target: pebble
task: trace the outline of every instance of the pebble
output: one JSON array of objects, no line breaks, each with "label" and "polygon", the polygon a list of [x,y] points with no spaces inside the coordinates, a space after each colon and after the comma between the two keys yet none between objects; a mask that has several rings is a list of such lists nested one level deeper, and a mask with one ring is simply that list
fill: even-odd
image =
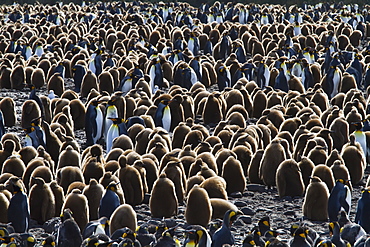
[{"label": "pebble", "polygon": [[246,187],[248,191],[258,192],[262,192],[265,191],[265,187],[264,185],[254,184],[248,184]]},{"label": "pebble", "polygon": [[233,198],[242,198],[242,196],[243,196],[241,192],[234,192],[230,194],[230,197]]},{"label": "pebble", "polygon": [[242,210],[240,211],[242,211],[244,215],[255,215],[256,213],[254,210],[248,207],[244,207],[240,209]]},{"label": "pebble", "polygon": [[252,222],[252,218],[249,216],[243,215],[239,217],[239,220],[243,221],[245,224],[251,224]]},{"label": "pebble", "polygon": [[245,201],[235,201],[234,204],[235,206],[240,207],[244,207],[248,205]]},{"label": "pebble", "polygon": [[295,215],[295,212],[291,210],[284,212],[284,215],[288,215],[286,216],[291,215]]}]

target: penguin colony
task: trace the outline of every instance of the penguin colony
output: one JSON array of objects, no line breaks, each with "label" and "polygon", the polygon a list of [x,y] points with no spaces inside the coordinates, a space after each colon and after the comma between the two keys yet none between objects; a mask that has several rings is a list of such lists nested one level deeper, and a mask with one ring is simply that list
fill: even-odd
[{"label": "penguin colony", "polygon": [[[291,6],[219,3],[203,4],[197,9],[186,3],[150,3],[134,2],[121,2],[86,4],[25,5],[0,6],[1,33],[0,44],[0,135],[1,139],[0,162],[0,243],[4,246],[281,246],[368,246],[370,189],[370,183],[363,180],[370,157],[369,137],[370,33],[369,6],[320,3],[316,5]],[[303,223],[272,230],[269,216],[264,217],[254,226],[234,237],[232,223],[236,221],[243,226],[252,222],[242,213],[253,215],[248,208],[233,203],[235,199],[253,193],[248,184],[271,193],[275,191],[280,200],[303,198],[302,215],[304,220],[328,222],[328,234],[319,234]],[[135,209],[147,208],[152,220],[146,221],[139,218]],[[42,224],[47,236],[33,236],[29,229]],[[19,102],[5,95],[14,91],[28,95]],[[352,198],[351,191],[364,187],[361,198]],[[180,211],[184,214],[185,224],[175,223]],[[287,234],[287,228],[292,236],[283,240],[278,234]],[[352,201],[358,205],[354,216],[351,210]],[[264,195],[256,192],[255,197]]]}]

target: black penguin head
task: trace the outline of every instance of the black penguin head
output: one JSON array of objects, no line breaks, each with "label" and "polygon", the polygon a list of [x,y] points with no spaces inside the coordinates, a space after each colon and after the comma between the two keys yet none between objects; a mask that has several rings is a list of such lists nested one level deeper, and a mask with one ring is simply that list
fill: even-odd
[{"label": "black penguin head", "polygon": [[339,223],[335,221],[336,222],[330,222],[329,225],[329,235],[332,236],[335,234],[338,234],[340,232],[340,228]]},{"label": "black penguin head", "polygon": [[15,194],[23,191],[23,187],[21,183],[21,179],[19,178],[14,182],[13,183],[13,193]]},{"label": "black penguin head", "polygon": [[60,216],[60,217],[62,221],[63,222],[68,219],[73,219],[73,213],[69,208],[65,208],[67,209],[64,209],[61,215]]},{"label": "black penguin head", "polygon": [[107,188],[105,189],[110,190],[114,192],[117,191],[117,184],[118,186],[119,182],[118,183],[114,182],[111,182],[107,187]]}]

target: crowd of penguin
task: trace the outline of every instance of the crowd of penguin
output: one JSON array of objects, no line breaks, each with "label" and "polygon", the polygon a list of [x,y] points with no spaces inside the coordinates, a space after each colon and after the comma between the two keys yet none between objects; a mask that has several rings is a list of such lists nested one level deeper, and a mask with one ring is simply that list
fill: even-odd
[{"label": "crowd of penguin", "polygon": [[[147,3],[123,2],[41,5],[37,4],[0,5],[0,140],[0,246],[221,246],[370,246],[370,181],[364,181],[367,165],[370,160],[370,133],[368,91],[370,83],[370,6],[319,3],[315,5],[292,6],[225,3],[204,4],[194,7],[186,3]],[[280,229],[272,229],[268,215],[242,234],[245,239],[236,242],[231,225],[244,213],[229,199],[243,197],[247,184],[261,184],[269,190],[276,187],[279,199],[303,197],[302,214],[304,220],[328,222],[329,236],[323,236],[302,222],[285,227],[291,231],[291,239],[279,239]],[[152,221],[139,224],[135,209],[147,204]],[[41,239],[29,232],[31,224],[42,226],[47,234]],[[185,224],[179,225],[167,220],[178,217],[180,205],[184,207]],[[363,186],[361,198],[353,198],[352,191]],[[14,100],[11,93],[24,93],[27,98]],[[349,215],[354,202],[357,208],[355,216]],[[184,237],[176,239],[180,227]]]}]

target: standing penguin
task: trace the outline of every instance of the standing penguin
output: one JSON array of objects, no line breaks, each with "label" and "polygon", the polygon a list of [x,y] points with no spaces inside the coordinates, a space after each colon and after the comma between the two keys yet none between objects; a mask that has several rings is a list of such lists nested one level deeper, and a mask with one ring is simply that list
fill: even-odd
[{"label": "standing penguin", "polygon": [[117,183],[113,182],[111,182],[107,187],[105,192],[102,198],[101,197],[100,205],[98,211],[98,218],[105,217],[109,219],[114,211],[120,204],[120,200],[116,192],[117,188]]},{"label": "standing penguin", "polygon": [[121,155],[118,160],[120,167],[120,168],[117,172],[121,185],[125,195],[126,203],[134,206],[139,204],[143,201],[144,197],[144,190],[142,182],[141,176],[138,170],[132,166],[127,164],[127,158],[123,155]]},{"label": "standing penguin", "polygon": [[289,87],[286,75],[285,76],[285,72],[283,68],[279,68],[279,73],[276,78],[274,87],[275,89],[279,89],[285,92],[288,92],[289,88]]},{"label": "standing penguin", "polygon": [[268,66],[263,62],[265,61],[260,61],[260,62],[257,68],[257,80],[256,82],[259,87],[263,89],[267,86],[269,85],[270,77],[270,72]]},{"label": "standing penguin", "polygon": [[30,218],[36,220],[40,224],[42,224],[53,217],[55,213],[55,200],[54,195],[49,185],[45,183],[44,179],[40,177],[31,177],[35,183],[30,190],[29,194],[30,214]]},{"label": "standing penguin", "polygon": [[197,185],[195,185],[190,191],[188,197],[187,204],[185,212],[185,218],[187,223],[193,225],[201,225],[205,227],[206,227],[211,219],[212,213],[212,209],[210,200],[206,190],[202,188],[201,188]]},{"label": "standing penguin", "polygon": [[73,76],[74,86],[75,84],[74,91],[78,93],[79,93],[81,89],[81,85],[84,77],[86,73],[86,67],[80,64],[77,64],[73,66],[72,71],[74,72]]},{"label": "standing penguin", "polygon": [[121,118],[108,118],[113,121],[113,123],[109,128],[105,138],[106,144],[106,153],[109,153],[112,148],[113,142],[113,140],[121,135],[128,135],[127,130],[126,122]]},{"label": "standing penguin", "polygon": [[169,105],[170,102],[171,104],[171,100],[162,100],[158,105],[157,109],[155,113],[154,122],[156,127],[162,127],[168,132],[170,132],[171,124],[171,111]]},{"label": "standing penguin", "polygon": [[154,92],[155,94],[155,86],[158,86],[158,88],[162,88],[164,82],[163,81],[163,73],[162,68],[160,62],[160,58],[157,57],[153,59],[149,65],[149,69],[148,73],[150,77],[150,88],[153,94]]},{"label": "standing penguin", "polygon": [[87,138],[86,144],[89,146],[95,144],[97,144],[99,140],[101,137],[103,125],[103,114],[99,106],[100,102],[96,100],[92,100],[89,104],[89,105],[86,111],[85,120],[85,126],[86,140]]},{"label": "standing penguin", "polygon": [[362,226],[367,233],[369,233],[370,231],[370,220],[369,222],[370,216],[370,212],[368,209],[370,205],[370,187],[368,187],[362,191],[362,195],[358,202],[357,210],[356,212],[355,223],[357,223]]},{"label": "standing penguin", "polygon": [[88,201],[85,195],[83,195],[80,189],[73,189],[66,197],[66,198],[62,207],[64,211],[64,209],[69,209],[73,212],[76,222],[78,226],[81,231],[85,228],[86,225],[89,221],[89,212]]},{"label": "standing penguin", "polygon": [[0,140],[5,133],[6,133],[4,119],[3,114],[1,108],[0,110]]},{"label": "standing penguin", "polygon": [[102,71],[102,59],[101,55],[103,51],[101,50],[103,49],[97,49],[91,57],[89,64],[89,70],[90,70],[97,76],[99,76]]},{"label": "standing penguin", "polygon": [[229,70],[225,65],[221,65],[217,70],[217,83],[219,91],[223,91],[225,88],[226,87],[232,87],[231,82],[231,75]]},{"label": "standing penguin", "polygon": [[276,172],[281,162],[283,162],[286,158],[286,156],[284,148],[282,145],[280,140],[276,139],[275,139],[266,147],[265,152],[262,158],[259,172],[259,176],[261,180],[262,180],[264,184],[270,187],[276,185]]},{"label": "standing penguin", "polygon": [[309,185],[307,188],[306,193],[303,204],[303,215],[311,220],[320,221],[326,221],[328,217],[328,210],[327,212],[328,205],[329,191],[325,183],[321,181],[320,177],[313,176]]},{"label": "standing penguin", "polygon": [[83,240],[82,237],[79,227],[74,219],[72,215],[72,211],[68,208],[66,208],[61,215],[61,218],[62,222],[58,229],[57,234],[56,241],[57,245],[55,246],[61,247],[80,246]]},{"label": "standing penguin", "polygon": [[279,166],[276,173],[276,182],[279,195],[281,198],[285,196],[302,196],[304,192],[305,187],[302,176],[301,171],[296,161],[292,159],[289,159],[282,162]]},{"label": "standing penguin", "polygon": [[217,230],[216,231],[212,237],[212,246],[215,247],[220,247],[224,246],[224,244],[234,245],[235,244],[235,240],[234,236],[233,236],[230,228],[232,224],[240,213],[237,211],[232,210],[228,210],[225,214],[223,220],[222,227]]},{"label": "standing penguin", "polygon": [[330,194],[328,201],[328,212],[329,220],[332,221],[338,221],[338,215],[342,208],[344,209],[348,216],[350,211],[351,205],[351,192],[348,186],[346,184],[349,182],[342,179],[338,179],[335,185]]},{"label": "standing penguin", "polygon": [[340,69],[336,66],[330,66],[325,78],[325,81],[321,82],[323,83],[322,87],[323,87],[325,93],[328,95],[329,99],[333,98],[334,96],[338,94],[341,86],[341,77],[342,77]]},{"label": "standing penguin", "polygon": [[21,184],[21,180],[19,179],[14,183],[13,184],[13,195],[10,201],[8,209],[8,221],[11,222],[14,229],[16,233],[23,233],[28,231],[30,218],[28,199],[27,196],[23,191],[23,187]]},{"label": "standing penguin", "polygon": [[170,179],[169,180],[163,172],[156,181],[153,186],[153,187],[149,203],[150,210],[153,217],[158,218],[166,217],[170,217],[177,214],[178,208],[178,202],[177,197],[175,191],[175,185]]},{"label": "standing penguin", "polygon": [[118,112],[117,108],[114,104],[114,101],[116,100],[109,100],[106,107],[105,117],[104,126],[104,138],[108,137],[107,136],[108,131],[113,122],[110,118],[118,118]]}]

